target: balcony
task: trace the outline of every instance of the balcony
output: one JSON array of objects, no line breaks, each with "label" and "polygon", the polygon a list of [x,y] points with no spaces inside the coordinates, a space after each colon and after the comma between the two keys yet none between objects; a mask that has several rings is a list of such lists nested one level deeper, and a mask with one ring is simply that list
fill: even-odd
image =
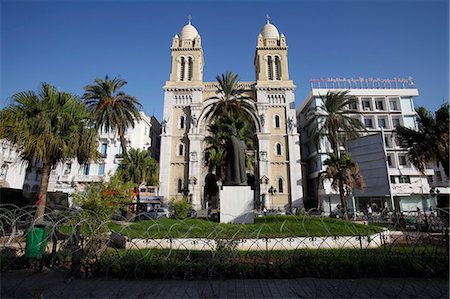
[{"label": "balcony", "polygon": [[70,175],[60,175],[58,179],[58,182],[71,182],[71,178]]},{"label": "balcony", "polygon": [[95,182],[100,182],[102,177],[101,177],[97,175],[79,175],[74,177],[74,182],[82,183]]}]

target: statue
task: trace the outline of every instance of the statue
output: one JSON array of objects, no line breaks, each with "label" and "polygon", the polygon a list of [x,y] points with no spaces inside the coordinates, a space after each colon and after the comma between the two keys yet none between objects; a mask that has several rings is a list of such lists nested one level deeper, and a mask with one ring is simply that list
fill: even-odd
[{"label": "statue", "polygon": [[238,139],[236,129],[234,126],[231,129],[231,135],[229,141],[227,145],[227,170],[226,179],[223,185],[232,186],[243,186],[247,185],[247,179],[245,163],[245,146],[244,142]]}]

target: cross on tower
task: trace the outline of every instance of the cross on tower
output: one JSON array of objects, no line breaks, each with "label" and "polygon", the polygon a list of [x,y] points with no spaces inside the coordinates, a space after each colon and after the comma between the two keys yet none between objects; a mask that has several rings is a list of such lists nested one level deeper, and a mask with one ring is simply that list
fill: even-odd
[{"label": "cross on tower", "polygon": [[188,17],[188,23],[191,24],[191,23],[192,18],[190,14]]},{"label": "cross on tower", "polygon": [[266,16],[266,21],[268,25],[270,22],[270,17],[267,13]]}]

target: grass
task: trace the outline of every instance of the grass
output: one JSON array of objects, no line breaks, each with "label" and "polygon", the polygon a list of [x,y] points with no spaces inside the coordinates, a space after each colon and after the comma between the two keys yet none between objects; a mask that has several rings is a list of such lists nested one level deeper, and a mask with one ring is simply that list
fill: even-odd
[{"label": "grass", "polygon": [[145,221],[135,222],[129,225],[120,225],[116,223],[110,223],[109,228],[114,231],[130,238],[207,238],[211,239],[224,238],[232,239],[253,238],[275,238],[298,237],[327,236],[341,236],[370,235],[382,231],[382,228],[377,226],[357,224],[341,220],[324,218],[319,218],[304,216],[267,216],[255,218],[255,223],[243,225],[239,224],[223,224],[203,219],[187,219],[183,220],[171,219],[145,220]]}]

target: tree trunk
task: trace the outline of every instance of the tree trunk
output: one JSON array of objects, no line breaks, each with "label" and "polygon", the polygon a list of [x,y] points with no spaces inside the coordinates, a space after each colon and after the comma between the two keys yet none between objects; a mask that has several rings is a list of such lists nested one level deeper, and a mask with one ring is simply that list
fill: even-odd
[{"label": "tree trunk", "polygon": [[51,167],[50,163],[46,162],[44,162],[42,170],[42,172],[40,188],[38,196],[38,200],[37,204],[38,204],[35,216],[36,222],[36,224],[43,224],[44,222],[44,216],[46,207],[47,191],[48,187],[51,168]]},{"label": "tree trunk", "polygon": [[120,140],[122,151],[122,155],[124,158],[127,154],[126,141],[124,134],[125,136],[125,134],[124,130],[119,127],[118,129],[118,133]]},{"label": "tree trunk", "polygon": [[339,190],[342,207],[344,211],[343,212],[343,217],[346,221],[348,220],[347,203],[344,187],[342,180],[339,180]]}]

